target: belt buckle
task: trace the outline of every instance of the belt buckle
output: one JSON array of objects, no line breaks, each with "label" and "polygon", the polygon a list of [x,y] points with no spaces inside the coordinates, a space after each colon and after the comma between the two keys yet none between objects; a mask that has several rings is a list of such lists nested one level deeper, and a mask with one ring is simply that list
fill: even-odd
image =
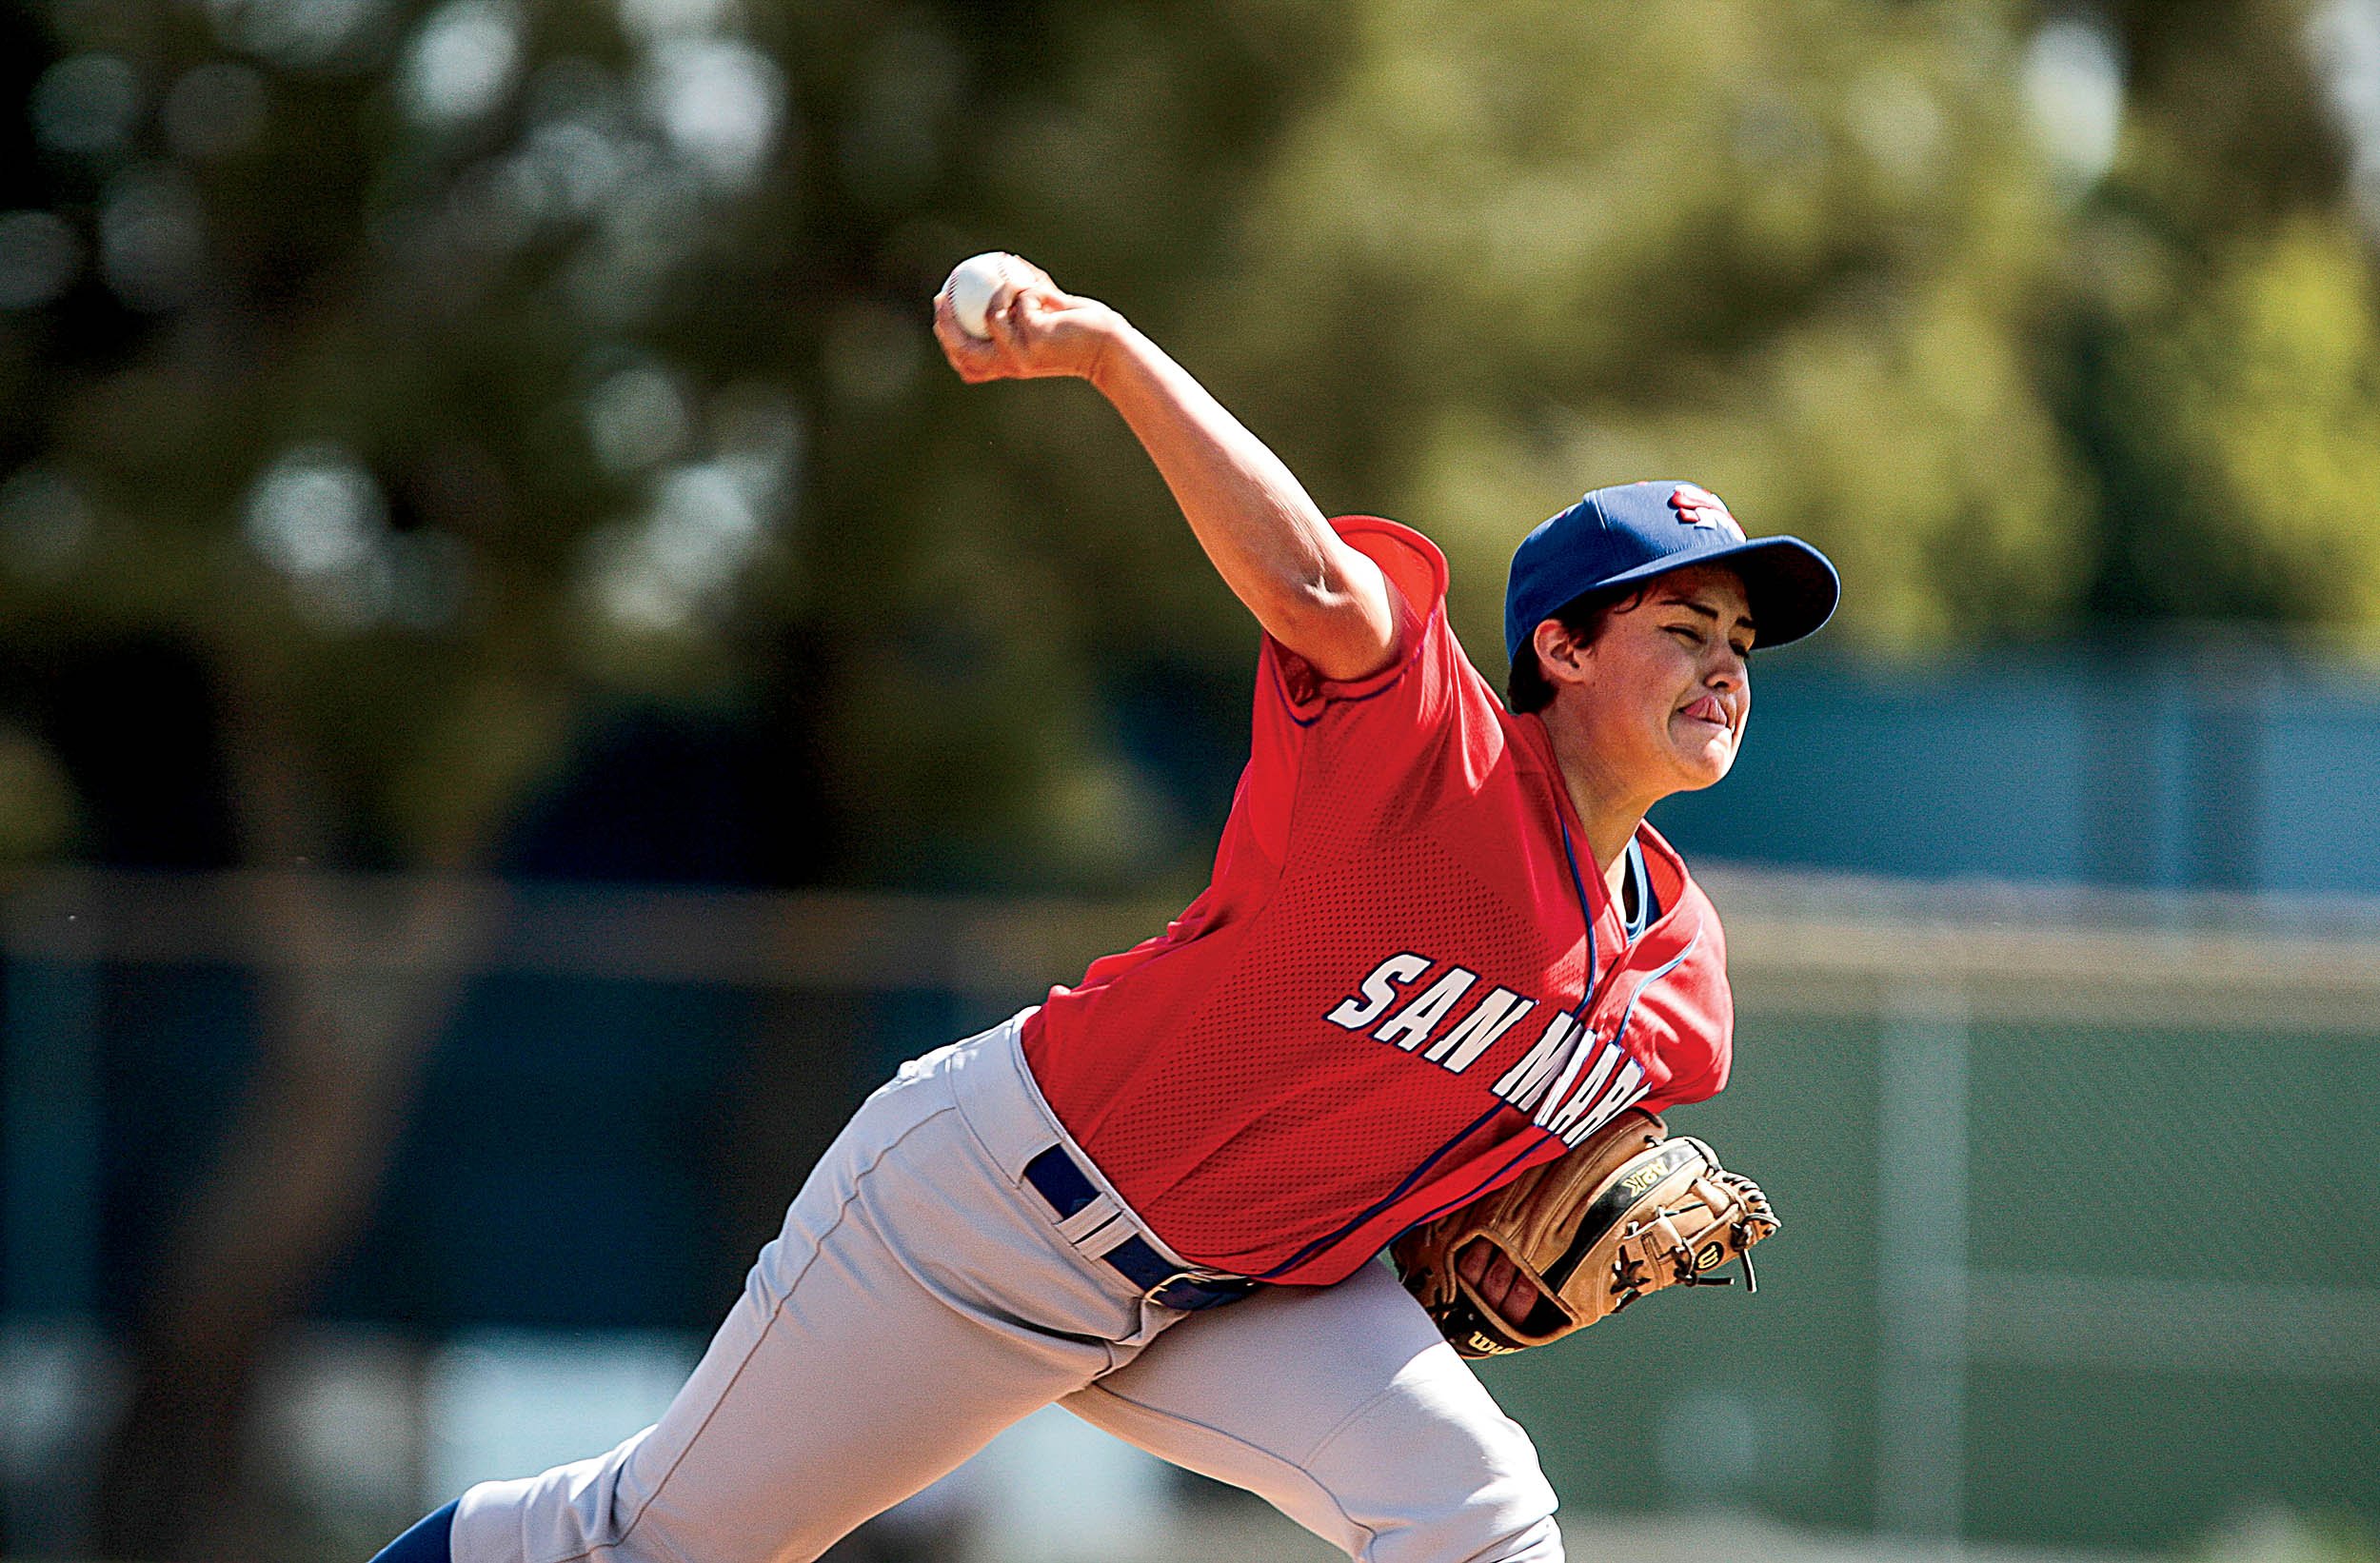
[{"label": "belt buckle", "polygon": [[[1176,1271],[1150,1287],[1143,1293],[1143,1300],[1180,1311],[1191,1311],[1237,1299],[1254,1291],[1254,1283],[1242,1276],[1193,1267]],[[1206,1295],[1186,1310],[1181,1303],[1168,1302],[1163,1295],[1182,1285],[1200,1287]]]}]

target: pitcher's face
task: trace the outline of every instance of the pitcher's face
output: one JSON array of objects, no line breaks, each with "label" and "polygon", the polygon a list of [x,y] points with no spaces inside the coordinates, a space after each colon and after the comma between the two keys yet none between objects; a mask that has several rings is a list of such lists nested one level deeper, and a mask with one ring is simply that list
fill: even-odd
[{"label": "pitcher's face", "polygon": [[1577,650],[1583,679],[1562,682],[1558,698],[1568,701],[1602,768],[1629,791],[1652,798],[1710,786],[1725,776],[1733,763],[1749,714],[1748,658],[1755,631],[1741,580],[1723,565],[1694,565],[1655,577],[1639,599],[1609,611],[1594,640]]}]

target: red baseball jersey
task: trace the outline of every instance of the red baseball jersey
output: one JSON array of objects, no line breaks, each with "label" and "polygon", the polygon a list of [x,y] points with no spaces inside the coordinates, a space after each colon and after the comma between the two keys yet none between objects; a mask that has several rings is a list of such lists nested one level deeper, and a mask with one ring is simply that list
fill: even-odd
[{"label": "red baseball jersey", "polygon": [[1632,1104],[1651,1111],[1714,1095],[1728,1077],[1733,1017],[1719,921],[1675,852],[1648,825],[1638,836],[1660,917],[1633,941],[1590,856],[1540,720],[1510,713],[1461,650],[1445,621],[1446,561],[1429,540],[1396,523],[1362,516],[1333,521],[1340,536],[1381,564],[1398,596],[1398,660],[1365,680],[1333,683],[1268,636],[1260,653],[1251,751],[1222,836],[1211,885],[1158,938],[1093,963],[1078,986],[1055,988],[1022,1031],[1029,1066],[1058,1118],[1153,1230],[1193,1262],[1281,1283],[1327,1284],[1348,1276],[1403,1229],[1459,1205],[1564,1150]]}]

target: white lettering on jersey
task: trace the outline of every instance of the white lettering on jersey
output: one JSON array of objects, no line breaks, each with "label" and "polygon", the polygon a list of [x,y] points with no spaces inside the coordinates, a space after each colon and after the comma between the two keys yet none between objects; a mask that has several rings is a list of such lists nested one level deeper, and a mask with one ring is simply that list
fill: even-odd
[{"label": "white lettering on jersey", "polygon": [[1649,1095],[1650,1087],[1643,1082],[1641,1067],[1633,1058],[1604,1091],[1597,1106],[1583,1116],[1563,1137],[1567,1144],[1576,1146],[1614,1118],[1620,1112]]},{"label": "white lettering on jersey", "polygon": [[1536,1002],[1499,986],[1480,1001],[1471,1014],[1430,1047],[1424,1056],[1430,1060],[1442,1063],[1451,1073],[1461,1074],[1527,1013],[1536,1007]]},{"label": "white lettering on jersey", "polygon": [[1380,1025],[1375,1035],[1379,1041],[1395,1043],[1405,1051],[1413,1051],[1445,1017],[1477,979],[1477,974],[1457,966],[1446,973],[1397,1015]]},{"label": "white lettering on jersey", "polygon": [[1398,988],[1417,979],[1433,964],[1429,958],[1407,951],[1386,959],[1360,981],[1360,994],[1349,996],[1328,1014],[1326,1019],[1349,1031],[1359,1030],[1380,1017],[1398,997]]},{"label": "white lettering on jersey", "polygon": [[1579,1022],[1568,1013],[1557,1011],[1550,1017],[1546,1029],[1528,1053],[1495,1084],[1493,1094],[1525,1113],[1533,1110],[1539,1098],[1570,1058],[1583,1032]]},{"label": "white lettering on jersey", "polygon": [[[1558,1098],[1562,1105],[1548,1118],[1542,1106],[1536,1120],[1575,1145],[1650,1093],[1640,1064],[1623,1053],[1618,1044],[1634,1014],[1636,1005],[1649,986],[1676,968],[1700,940],[1698,933],[1678,955],[1638,981],[1592,1074],[1574,1091],[1567,1091],[1567,1079],[1547,1097],[1548,1104]],[[1611,1061],[1625,1058],[1625,1065],[1615,1076],[1610,1072]]]},{"label": "white lettering on jersey", "polygon": [[[1545,1098],[1535,1118],[1535,1122],[1556,1134],[1563,1134],[1574,1124],[1624,1058],[1620,1049],[1607,1039],[1594,1054],[1592,1065],[1573,1088],[1573,1078],[1569,1075]],[[1573,1074],[1584,1058],[1583,1051],[1580,1058],[1574,1059]]]},{"label": "white lettering on jersey", "polygon": [[[1539,1006],[1540,1001],[1497,985],[1441,1037],[1431,1039],[1478,980],[1477,972],[1452,965],[1416,994],[1410,990],[1438,963],[1421,953],[1403,951],[1383,960],[1325,1015],[1329,1021],[1350,1031],[1371,1030],[1377,1039],[1421,1056],[1455,1074],[1465,1073]],[[1533,1122],[1575,1145],[1651,1093],[1641,1067],[1618,1042],[1645,989],[1683,962],[1687,949],[1637,982],[1612,1036],[1599,1038],[1570,1011],[1551,1011],[1536,1042],[1496,1081],[1491,1094],[1530,1117]]]}]

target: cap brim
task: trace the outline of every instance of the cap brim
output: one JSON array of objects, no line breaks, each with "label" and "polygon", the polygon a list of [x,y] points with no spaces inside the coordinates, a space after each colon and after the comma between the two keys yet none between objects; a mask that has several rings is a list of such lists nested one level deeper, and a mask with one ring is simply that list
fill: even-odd
[{"label": "cap brim", "polygon": [[1768,649],[1802,639],[1823,626],[1834,614],[1841,593],[1838,573],[1827,557],[1811,544],[1792,536],[1771,535],[1705,551],[1671,555],[1601,582],[1603,587],[1632,584],[1698,564],[1725,564],[1742,579],[1755,625],[1755,649]]}]

